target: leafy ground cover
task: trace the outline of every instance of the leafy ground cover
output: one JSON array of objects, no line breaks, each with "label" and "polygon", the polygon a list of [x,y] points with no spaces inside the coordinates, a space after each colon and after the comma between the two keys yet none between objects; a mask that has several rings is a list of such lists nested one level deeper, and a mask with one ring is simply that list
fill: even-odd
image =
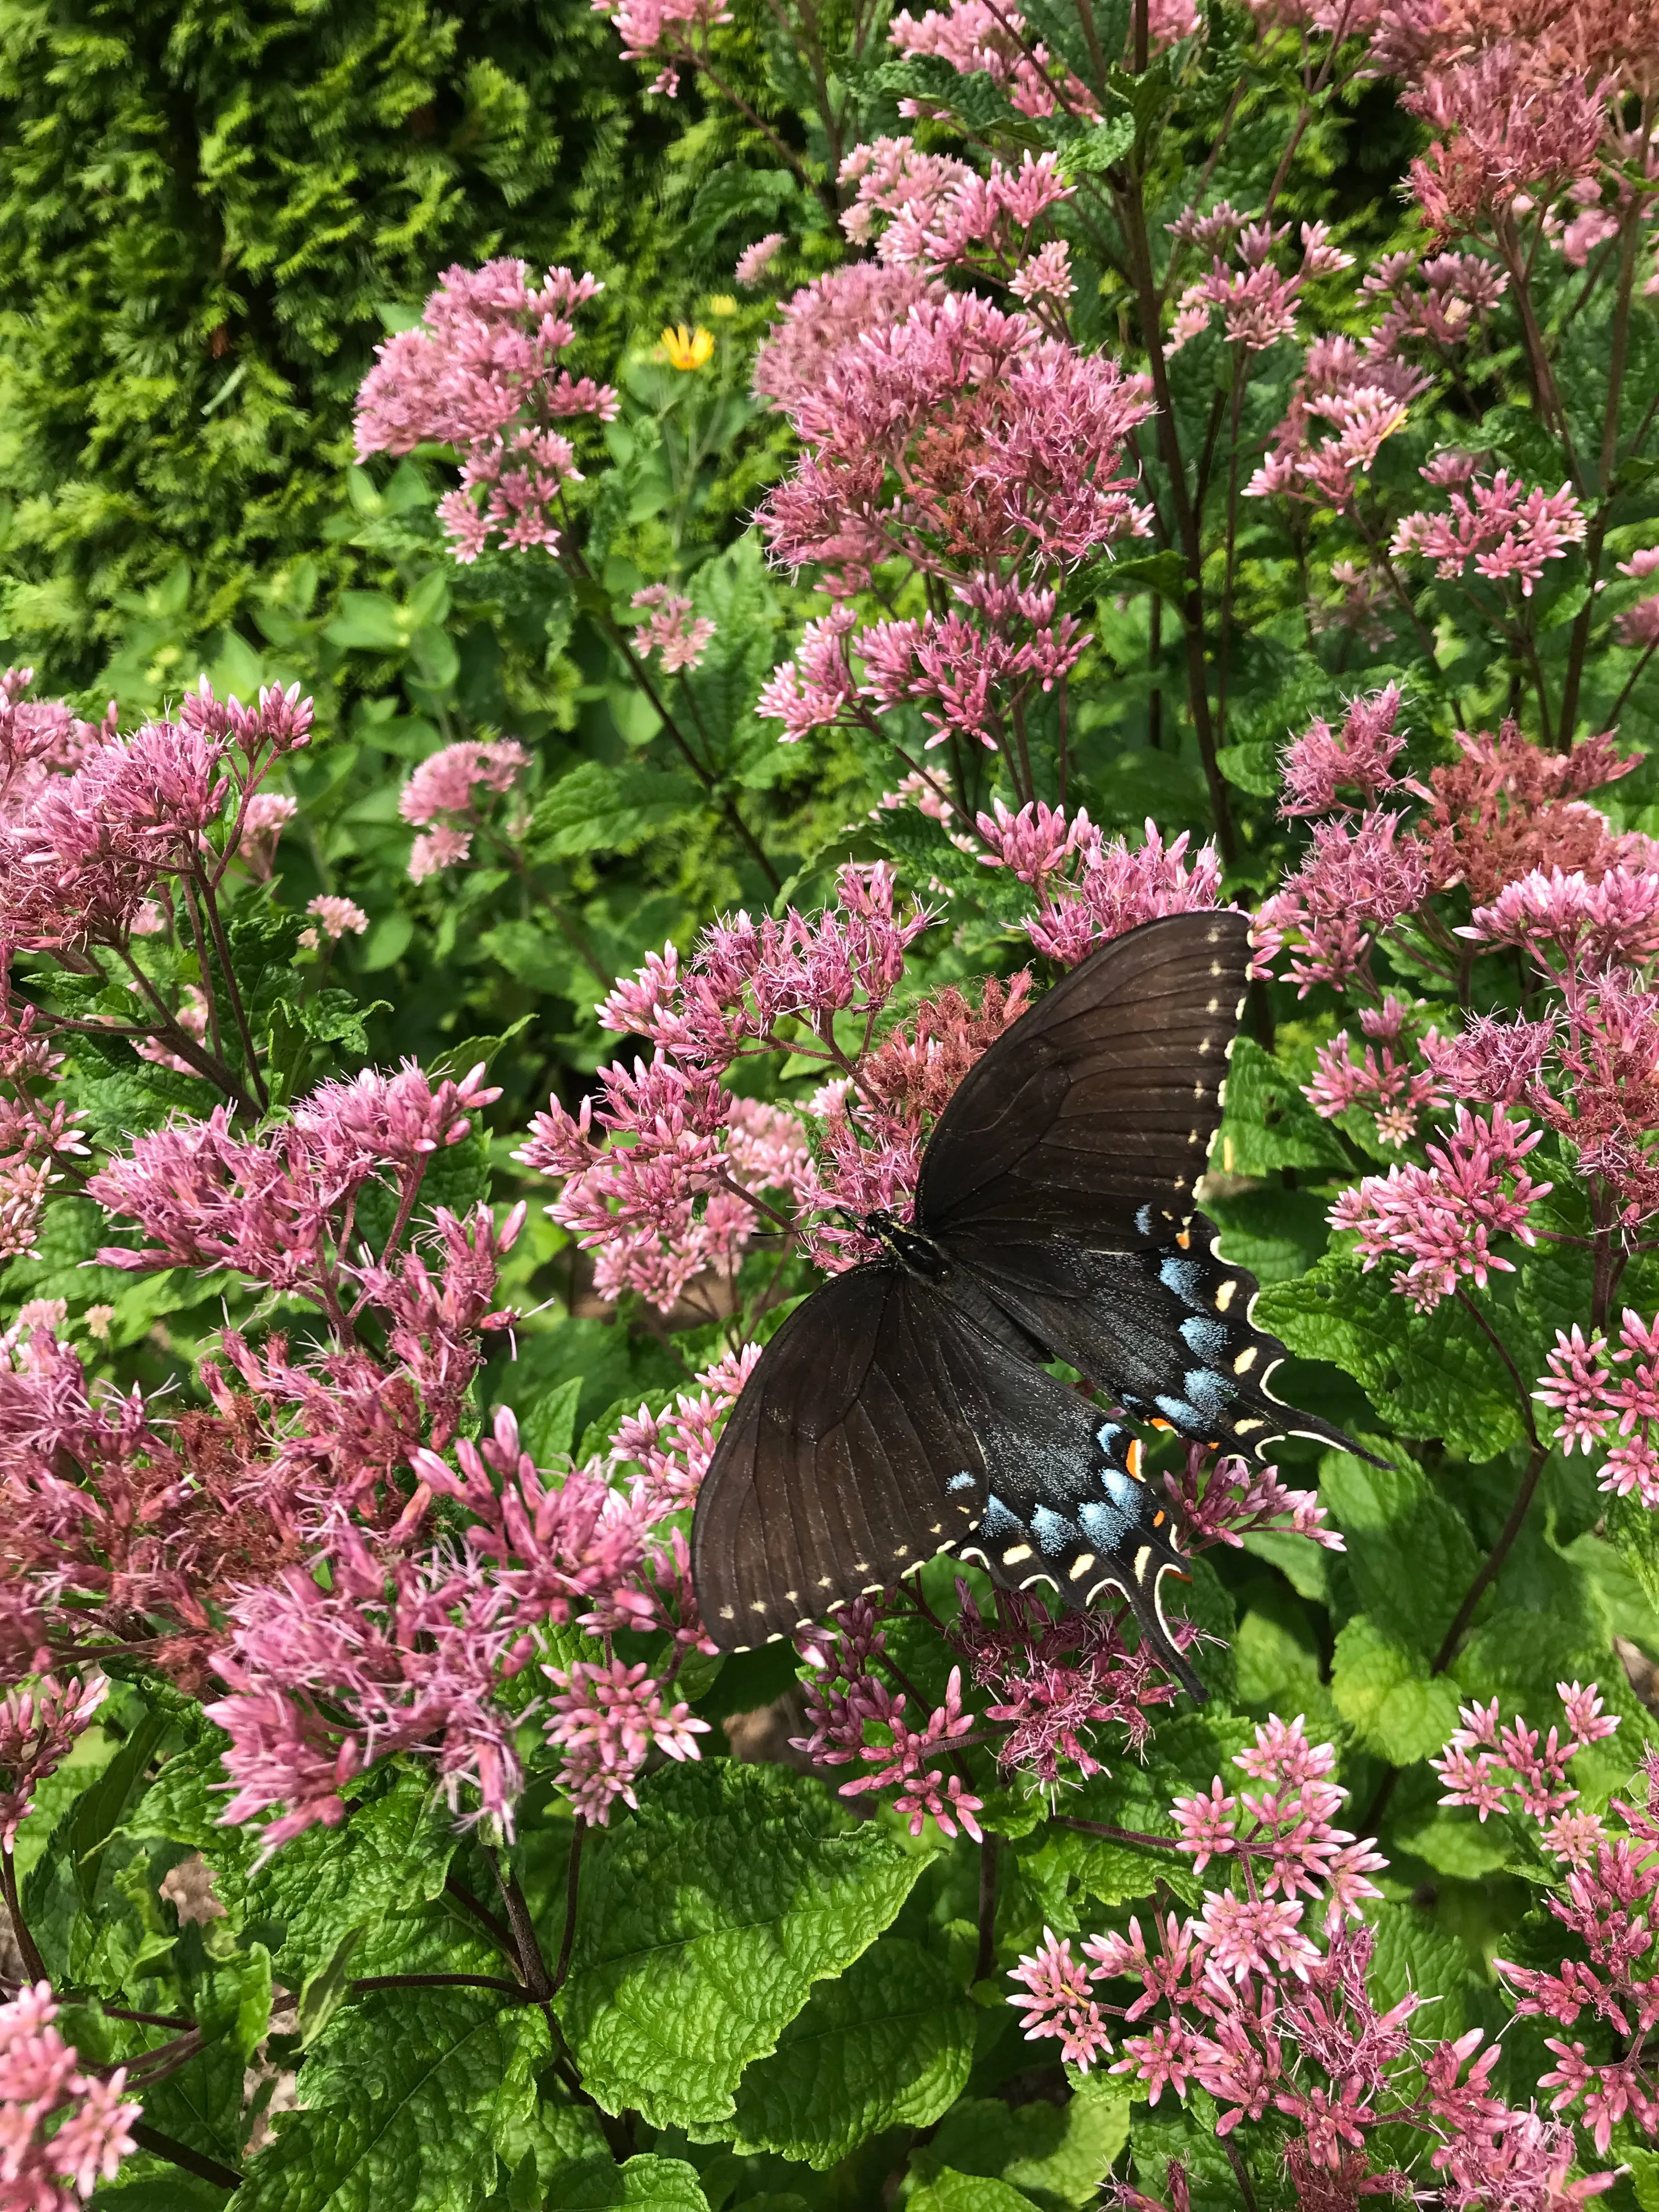
[{"label": "leafy ground cover", "polygon": [[[335,15],[267,115],[226,104],[213,195],[167,202],[172,283],[232,333],[222,403],[180,368],[110,429],[121,459],[95,515],[74,425],[29,465],[81,488],[56,520],[25,501],[7,551],[10,635],[35,651],[0,699],[0,1464],[8,1539],[0,1559],[0,2185],[20,2206],[821,2212],[899,2202],[918,2212],[1659,2205],[1654,1671],[1659,1661],[1659,793],[1644,744],[1659,702],[1655,23],[1626,8],[964,1],[927,14],[627,0],[593,29],[630,138],[678,178],[647,252],[622,213],[585,253],[580,193],[550,231],[514,228],[540,147],[526,84],[562,101],[575,31]],[[1195,1711],[1113,1610],[1068,1616],[948,1560],[791,1643],[720,1659],[697,1619],[685,1536],[720,1423],[793,1302],[865,1249],[848,1215],[908,1206],[926,1135],[968,1066],[1061,973],[1138,921],[1222,903],[1251,914],[1255,974],[1202,1202],[1291,1357],[1282,1385],[1387,1464],[1287,1438],[1267,1468],[1147,1436],[1193,1573],[1180,1634],[1212,1697]],[[279,202],[313,82],[376,108],[331,264],[327,206],[283,203],[318,256],[258,274],[284,334],[206,295],[185,216]],[[117,54],[52,18],[52,52],[95,63],[111,177],[159,130],[151,77],[229,100],[189,26]],[[6,356],[33,408],[67,403],[44,355],[137,250],[85,169],[104,243],[27,234],[58,290]],[[275,537],[230,512],[216,429],[261,391]],[[39,23],[5,61],[40,162],[64,161]],[[351,452],[299,451],[332,404]]]}]

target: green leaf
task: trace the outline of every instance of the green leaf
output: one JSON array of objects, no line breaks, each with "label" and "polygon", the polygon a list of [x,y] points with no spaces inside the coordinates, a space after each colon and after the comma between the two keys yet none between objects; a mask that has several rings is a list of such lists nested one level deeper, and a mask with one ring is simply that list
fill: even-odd
[{"label": "green leaf", "polygon": [[1032,2199],[1016,2188],[1000,2179],[963,2173],[945,2166],[930,2181],[915,2191],[908,2200],[908,2212],[1036,2212]]},{"label": "green leaf", "polygon": [[306,2050],[317,2041],[349,1993],[349,1965],[368,1929],[361,1923],[346,1929],[321,1966],[305,1978],[297,2009],[301,2048]]},{"label": "green leaf", "polygon": [[1346,1453],[1328,1453],[1321,1462],[1320,1494],[1347,1540],[1347,1562],[1359,1609],[1369,1614],[1380,1631],[1433,1656],[1480,1566],[1480,1557],[1465,1520],[1452,1504],[1434,1492],[1420,1469],[1402,1456],[1389,1468],[1373,1468]]},{"label": "green leaf", "polygon": [[738,2087],[732,2140],[738,2153],[771,2151],[823,2170],[835,2164],[871,2136],[893,2125],[927,2126],[950,2107],[965,2087],[973,2057],[976,2011],[939,1960],[909,1941],[886,1936],[836,1978],[818,1984],[805,2009],[784,2029],[775,2051],[746,2068]]},{"label": "green leaf", "polygon": [[90,1788],[80,1795],[66,1823],[64,1836],[74,1869],[76,1887],[83,1905],[90,1909],[104,1849],[118,1829],[127,1804],[168,1727],[166,1714],[148,1709],[122,1747]]},{"label": "green leaf", "polygon": [[1276,1173],[1278,1170],[1322,1168],[1348,1172],[1348,1158],[1337,1133],[1313,1110],[1294,1078],[1252,1038],[1242,1035],[1237,1039],[1227,1074],[1225,1114],[1213,1163],[1225,1172],[1252,1176]]},{"label": "green leaf", "polygon": [[276,2118],[274,2141],[251,2162],[236,2199],[237,2212],[467,2212],[495,2184],[499,2140],[537,2101],[532,2067],[544,2061],[549,2045],[544,2023],[532,2008],[502,2008],[495,1996],[473,1990],[410,1989],[375,1993],[339,2013],[300,2073],[301,2110]]},{"label": "green leaf", "polygon": [[1472,1984],[1467,1954],[1458,1937],[1436,1923],[1420,1906],[1387,1902],[1377,1910],[1373,1923],[1376,1941],[1367,1978],[1379,2011],[1389,2009],[1413,1993],[1433,1996],[1440,2000],[1428,2015],[1435,2039],[1455,2039],[1469,2026],[1468,2002]]},{"label": "green leaf", "polygon": [[558,2001],[559,2017],[587,2089],[606,2110],[638,2109],[651,2125],[708,2126],[730,2118],[743,2068],[773,2048],[820,1978],[842,1972],[892,1921],[928,1856],[903,1848],[870,1823],[847,1832],[844,1814],[821,1784],[788,1771],[712,1760],[664,1768],[641,1788],[639,1813],[591,1842],[569,1977]]},{"label": "green leaf", "polygon": [[1116,164],[1134,146],[1135,124],[1132,115],[1120,112],[1066,141],[1060,164],[1067,179],[1073,182],[1079,177],[1102,174]]},{"label": "green leaf", "polygon": [[1399,1767],[1439,1752],[1457,1724],[1458,1692],[1446,1675],[1431,1677],[1426,1659],[1404,1643],[1388,1635],[1364,1614],[1351,1619],[1337,1637],[1330,1688],[1338,1710],[1366,1746]]},{"label": "green leaf", "polygon": [[1101,2186],[1129,2136],[1131,2094],[1127,2086],[1097,2076],[1080,2076],[1063,2106],[1042,2100],[1012,2107],[1000,2099],[969,2099],[954,2106],[929,2142],[912,2154],[912,2170],[925,2182],[951,2169],[959,2174],[988,2178],[1019,2190],[1046,2205],[1085,2207],[1097,2203]]},{"label": "green leaf", "polygon": [[573,1376],[543,1395],[520,1419],[522,1446],[542,1468],[569,1454],[574,1441],[577,1411],[584,1387],[582,1376]]},{"label": "green leaf", "polygon": [[695,2168],[679,2160],[645,2154],[630,2159],[619,2167],[608,2157],[597,2156],[557,2168],[552,2177],[546,2204],[563,2212],[708,2212],[708,2200]]},{"label": "green leaf", "polygon": [[614,766],[588,760],[568,772],[538,803],[532,821],[528,844],[538,859],[567,859],[597,851],[627,853],[636,849],[648,836],[702,803],[702,793],[694,783],[657,765],[630,762]]},{"label": "green leaf", "polygon": [[292,1988],[324,1968],[348,1929],[360,1925],[371,1931],[388,1917],[440,1894],[458,1841],[441,1800],[435,1802],[425,1778],[405,1771],[380,1796],[355,1807],[338,1828],[314,1827],[289,1843],[240,1887],[244,1910],[250,1917],[280,1922],[285,1932],[276,1954],[280,1977]]},{"label": "green leaf", "polygon": [[1299,1279],[1320,1259],[1328,1243],[1328,1203],[1312,1192],[1268,1187],[1241,1189],[1206,1199],[1206,1210],[1216,1221],[1220,1231],[1220,1255],[1230,1262],[1249,1269],[1263,1285]]},{"label": "green leaf", "polygon": [[1237,788],[1256,797],[1271,798],[1277,796],[1280,777],[1279,745],[1270,741],[1257,740],[1229,744],[1219,748],[1215,757],[1222,775]]},{"label": "green leaf", "polygon": [[408,625],[396,603],[385,592],[348,590],[341,594],[341,611],[327,626],[324,634],[331,643],[344,648],[401,653],[408,642]]},{"label": "green leaf", "polygon": [[1478,1462],[1491,1459],[1518,1441],[1522,1431],[1513,1389],[1489,1341],[1467,1310],[1448,1300],[1428,1314],[1419,1314],[1376,1273],[1364,1273],[1356,1261],[1330,1253],[1304,1279],[1262,1290],[1255,1312],[1258,1325],[1276,1334],[1300,1357],[1330,1361],[1358,1381],[1382,1419],[1408,1438],[1438,1437]]}]

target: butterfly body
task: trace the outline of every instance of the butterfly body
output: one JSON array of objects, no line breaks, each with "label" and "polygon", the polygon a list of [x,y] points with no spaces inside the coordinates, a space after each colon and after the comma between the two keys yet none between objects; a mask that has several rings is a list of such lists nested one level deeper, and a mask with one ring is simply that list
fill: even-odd
[{"label": "butterfly body", "polygon": [[[828,1279],[774,1336],[726,1424],[699,1495],[692,1534],[692,1573],[706,1627],[720,1649],[741,1649],[822,1620],[846,1598],[888,1587],[944,1551],[979,1561],[1001,1587],[1049,1586],[1072,1607],[1116,1592],[1135,1613],[1144,1641],[1196,1698],[1205,1692],[1171,1638],[1158,1595],[1164,1576],[1182,1567],[1165,1504],[1144,1477],[1130,1415],[1204,1443],[1256,1452],[1290,1427],[1347,1444],[1328,1423],[1279,1407],[1267,1384],[1285,1349],[1252,1325],[1255,1279],[1217,1257],[1215,1230],[1192,1201],[1217,1122],[1249,953],[1246,918],[1223,911],[1169,916],[1106,944],[1029,1010],[974,1065],[939,1117],[923,1157],[912,1218],[876,1212],[856,1224],[882,1255]],[[1116,1401],[1109,1414],[1045,1364],[1065,1363]]]}]

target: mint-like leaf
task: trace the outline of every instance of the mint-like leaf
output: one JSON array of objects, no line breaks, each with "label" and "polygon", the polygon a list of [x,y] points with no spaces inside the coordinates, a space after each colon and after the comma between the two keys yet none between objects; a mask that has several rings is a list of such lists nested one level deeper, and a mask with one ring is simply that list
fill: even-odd
[{"label": "mint-like leaf", "polygon": [[845,1816],[821,1784],[790,1771],[715,1761],[663,1769],[641,1789],[638,1815],[592,1838],[586,1861],[572,1966],[557,2010],[586,2088],[606,2110],[638,2109],[651,2125],[708,2126],[729,2118],[743,2068],[773,2049],[782,2029],[801,2009],[815,1981],[845,1969],[893,1919],[927,1860],[867,1825],[846,1832]]},{"label": "mint-like leaf", "polygon": [[1338,1710],[1366,1746],[1399,1767],[1438,1753],[1458,1723],[1458,1692],[1446,1675],[1431,1676],[1428,1660],[1403,1641],[1390,1635],[1364,1614],[1358,1614],[1345,1626],[1336,1641],[1331,1687]]},{"label": "mint-like leaf", "polygon": [[784,2030],[773,2053],[746,2069],[737,2092],[734,2147],[740,2153],[771,2151],[822,2170],[833,2165],[866,2139],[889,2126],[928,2126],[952,2105],[966,2086],[974,2051],[976,2012],[940,1960],[909,1941],[890,1936],[878,1941],[837,1979],[819,1983],[805,2008]]},{"label": "mint-like leaf", "polygon": [[[537,2105],[534,2068],[544,2063],[550,2049],[545,2024],[532,2007],[502,2008],[498,1996],[469,1990],[409,1990],[376,1993],[340,2012],[301,2072],[301,2110],[278,2117],[273,2142],[248,2165],[236,2212],[466,2212],[494,2185],[499,2148]],[[568,2141],[574,2150],[581,2140],[577,2123]]]}]

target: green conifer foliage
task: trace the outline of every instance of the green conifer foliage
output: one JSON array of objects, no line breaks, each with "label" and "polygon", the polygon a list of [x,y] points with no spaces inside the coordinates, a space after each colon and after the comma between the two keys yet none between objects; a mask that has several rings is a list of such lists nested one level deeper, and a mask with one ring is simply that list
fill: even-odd
[{"label": "green conifer foliage", "polygon": [[607,302],[617,324],[652,276],[653,179],[671,129],[645,115],[608,27],[575,0],[0,0],[0,627],[11,658],[39,660],[62,683],[93,683],[140,594],[189,562],[191,628],[233,621],[261,576],[314,547],[348,452],[350,401],[390,311],[416,307],[444,267],[504,251],[544,263],[574,257],[614,281]]}]

